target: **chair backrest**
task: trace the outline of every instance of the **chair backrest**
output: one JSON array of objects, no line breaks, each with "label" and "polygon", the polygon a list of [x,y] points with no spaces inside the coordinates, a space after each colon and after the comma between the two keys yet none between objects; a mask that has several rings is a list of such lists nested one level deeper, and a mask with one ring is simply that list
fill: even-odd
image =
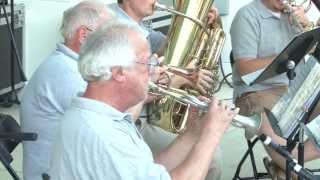
[{"label": "chair backrest", "polygon": [[50,180],[50,176],[46,173],[43,173],[42,176],[42,180]]},{"label": "chair backrest", "polygon": [[[12,133],[16,133],[20,132],[20,127],[16,121],[12,116],[3,114],[0,114],[0,134]],[[6,149],[10,154],[14,149],[20,142],[20,140],[14,139],[9,139],[1,140],[0,138],[0,145]]]},{"label": "chair backrest", "polygon": [[233,55],[233,52],[231,51],[229,56],[230,60],[231,67],[233,67],[234,63],[235,63]]}]

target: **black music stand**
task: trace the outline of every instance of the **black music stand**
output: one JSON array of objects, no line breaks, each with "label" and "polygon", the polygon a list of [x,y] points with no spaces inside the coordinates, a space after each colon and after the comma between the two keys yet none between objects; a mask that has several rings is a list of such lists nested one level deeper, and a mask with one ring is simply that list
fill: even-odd
[{"label": "black music stand", "polygon": [[314,53],[313,54],[316,59],[317,57],[318,62],[320,62],[320,42],[318,42],[317,46]]},{"label": "black music stand", "polygon": [[[305,32],[295,36],[287,46],[275,59],[251,84],[263,81],[270,78],[283,73],[287,73],[289,80],[293,80],[295,76],[295,67],[300,61],[320,40],[320,28],[317,28],[310,31]],[[317,96],[311,102],[307,112],[298,120],[299,123],[290,134],[287,140],[286,149],[290,152],[293,150],[297,143],[299,143],[298,150],[298,162],[302,167],[304,163],[304,144],[303,139],[304,131],[303,127],[309,118],[317,103],[320,99],[320,91]],[[287,159],[286,174],[286,179],[289,180],[291,179],[290,173],[292,170],[290,163]],[[273,115],[270,110],[265,109],[266,114],[269,119],[271,123],[277,121]],[[278,129],[274,129],[276,133]]]},{"label": "black music stand", "polygon": [[316,29],[302,33],[294,37],[290,42],[279,55],[275,58],[271,64],[267,66],[263,72],[252,82],[249,84],[251,85],[265,80],[275,76],[283,73],[287,73],[289,80],[292,80],[294,77],[294,71],[295,67],[300,61],[315,45],[320,39],[320,28],[316,28]]}]

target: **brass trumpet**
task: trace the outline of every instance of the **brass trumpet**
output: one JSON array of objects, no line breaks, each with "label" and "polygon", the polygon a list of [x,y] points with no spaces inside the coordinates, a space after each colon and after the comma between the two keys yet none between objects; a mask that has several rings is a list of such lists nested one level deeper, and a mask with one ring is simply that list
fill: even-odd
[{"label": "brass trumpet", "polygon": [[[180,103],[184,104],[189,107],[189,106],[193,106],[199,109],[205,113],[208,109],[209,104],[205,102],[201,101],[196,97],[189,94],[184,91],[177,89],[172,88],[168,89],[164,86],[157,85],[152,82],[149,82],[149,89],[150,89],[152,93],[167,96],[171,96],[169,97],[173,98]],[[240,115],[236,115],[232,121],[233,122],[231,122],[233,126],[245,129],[246,137],[247,139],[251,139],[257,132],[260,128],[261,124],[261,117],[257,115],[250,117],[248,117]],[[174,129],[177,127],[185,128],[186,122],[187,121],[180,121],[185,124],[179,124],[178,126],[171,123],[171,128]],[[176,129],[177,133],[183,131],[183,129]]]}]

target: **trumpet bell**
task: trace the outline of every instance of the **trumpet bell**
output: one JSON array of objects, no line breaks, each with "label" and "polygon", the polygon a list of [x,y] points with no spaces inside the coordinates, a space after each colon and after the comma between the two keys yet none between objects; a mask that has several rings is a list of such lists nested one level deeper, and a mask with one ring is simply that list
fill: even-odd
[{"label": "trumpet bell", "polygon": [[242,128],[245,130],[245,136],[248,140],[253,138],[258,132],[260,128],[262,123],[262,119],[260,114],[258,114],[248,117],[240,115],[236,115],[233,120],[232,123],[234,126]]}]

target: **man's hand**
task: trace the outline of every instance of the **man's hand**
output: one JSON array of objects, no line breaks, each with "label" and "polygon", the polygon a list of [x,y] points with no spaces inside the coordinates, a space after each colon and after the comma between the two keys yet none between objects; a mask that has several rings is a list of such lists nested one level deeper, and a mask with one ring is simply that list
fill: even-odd
[{"label": "man's hand", "polygon": [[206,133],[209,133],[214,136],[222,136],[234,117],[238,114],[239,110],[239,108],[234,108],[234,105],[225,103],[226,102],[220,101],[217,98],[213,97],[210,104],[208,111],[204,117],[201,119],[205,122],[204,123],[203,131],[206,131]]},{"label": "man's hand", "polygon": [[[202,112],[197,108],[193,106],[190,106],[187,123],[186,124],[187,131],[194,135],[198,136],[201,132],[203,127],[203,121],[200,120],[201,116],[206,112]],[[211,100],[203,96],[200,96],[199,99],[200,100],[209,104]]]},{"label": "man's hand", "polygon": [[151,80],[152,82],[156,82],[156,83],[160,81],[163,83],[165,83],[164,80],[166,77],[166,73],[165,75],[166,68],[162,65],[164,60],[164,57],[162,56],[158,58],[158,55],[156,54],[151,55],[154,56],[156,59],[157,57],[158,63],[159,64],[156,68],[155,66],[155,71],[151,76]]},{"label": "man's hand", "polygon": [[[306,15],[305,10],[303,6],[294,6],[292,7],[293,13],[294,18],[296,18],[298,23],[300,23],[304,28],[310,25],[311,22],[309,20]],[[292,24],[293,20],[291,19],[289,19]]]},{"label": "man's hand", "polygon": [[208,15],[208,23],[209,25],[213,24],[218,17],[219,15],[218,9],[215,7],[213,7],[209,10]]},{"label": "man's hand", "polygon": [[213,84],[214,82],[212,78],[213,77],[213,73],[207,70],[201,69],[195,73],[191,79],[192,83],[191,85],[195,87],[199,90],[201,94],[206,95],[208,90],[212,88],[213,88]]}]

